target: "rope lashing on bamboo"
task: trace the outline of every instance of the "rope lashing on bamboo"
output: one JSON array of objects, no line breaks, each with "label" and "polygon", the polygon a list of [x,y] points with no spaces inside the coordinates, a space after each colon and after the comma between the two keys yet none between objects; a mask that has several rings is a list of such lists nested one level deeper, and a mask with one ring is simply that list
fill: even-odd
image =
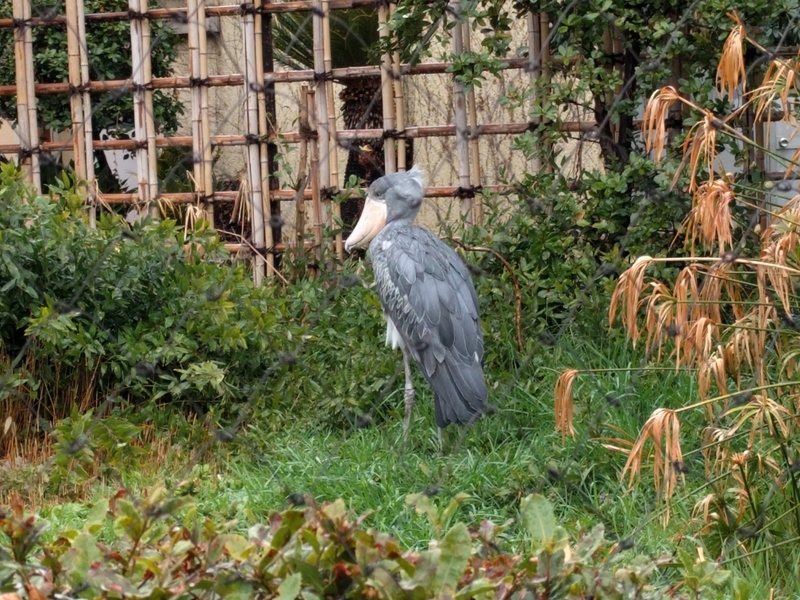
[{"label": "rope lashing on bamboo", "polygon": [[315,82],[333,80],[333,71],[325,71],[323,72],[316,72],[312,75]]},{"label": "rope lashing on bamboo", "polygon": [[263,14],[264,11],[260,8],[251,3],[243,3],[239,5],[239,12],[241,16],[248,15],[258,15]]},{"label": "rope lashing on bamboo", "polygon": [[321,200],[332,200],[339,192],[338,188],[333,186],[328,187],[320,188],[320,196]]},{"label": "rope lashing on bamboo", "polygon": [[398,139],[405,138],[405,130],[400,131],[396,129],[387,129],[382,132],[381,138],[382,140],[391,139]]},{"label": "rope lashing on bamboo", "polygon": [[189,77],[189,87],[192,88],[200,87],[209,86],[209,78],[205,78]]},{"label": "rope lashing on bamboo", "polygon": [[42,154],[42,150],[40,146],[35,146],[30,148],[20,148],[17,153],[19,160],[25,160],[34,156]]},{"label": "rope lashing on bamboo", "polygon": [[453,192],[452,196],[459,199],[469,199],[473,198],[478,194],[482,193],[484,187],[478,184],[477,186],[459,187]]},{"label": "rope lashing on bamboo", "polygon": [[149,19],[148,13],[144,12],[137,11],[130,9],[127,12],[129,19],[132,20],[141,21]]},{"label": "rope lashing on bamboo", "polygon": [[90,86],[88,83],[77,85],[69,84],[68,89],[68,95],[71,96],[82,94],[90,91]]},{"label": "rope lashing on bamboo", "polygon": [[262,141],[261,137],[255,134],[249,133],[244,135],[244,141],[245,145],[256,145],[261,143]]},{"label": "rope lashing on bamboo", "polygon": [[21,29],[27,27],[32,27],[32,18],[23,19],[19,18],[13,18],[12,20],[13,28],[17,29]]},{"label": "rope lashing on bamboo", "polygon": [[128,89],[134,92],[139,92],[150,91],[154,89],[152,82],[141,84],[133,82]]}]

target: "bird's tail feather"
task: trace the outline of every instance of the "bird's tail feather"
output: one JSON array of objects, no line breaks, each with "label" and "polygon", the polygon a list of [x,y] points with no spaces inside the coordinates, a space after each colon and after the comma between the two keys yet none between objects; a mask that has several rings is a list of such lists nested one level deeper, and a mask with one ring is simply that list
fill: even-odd
[{"label": "bird's tail feather", "polygon": [[456,360],[451,356],[447,356],[430,377],[429,382],[435,393],[435,417],[437,426],[444,428],[451,423],[467,424],[473,422],[485,412],[488,393],[480,364],[466,364]]}]

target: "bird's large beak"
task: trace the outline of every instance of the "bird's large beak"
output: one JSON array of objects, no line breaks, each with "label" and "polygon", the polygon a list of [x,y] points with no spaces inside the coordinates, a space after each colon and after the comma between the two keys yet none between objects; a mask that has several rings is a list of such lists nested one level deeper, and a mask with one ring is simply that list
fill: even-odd
[{"label": "bird's large beak", "polygon": [[381,230],[386,224],[387,210],[386,203],[374,200],[368,195],[360,218],[351,234],[345,242],[345,249],[349,252],[354,249],[366,247],[369,243]]}]

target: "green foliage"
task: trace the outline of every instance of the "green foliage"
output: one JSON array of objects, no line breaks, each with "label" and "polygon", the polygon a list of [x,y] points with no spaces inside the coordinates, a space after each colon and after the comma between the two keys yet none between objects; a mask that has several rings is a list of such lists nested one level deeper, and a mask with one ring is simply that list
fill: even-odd
[{"label": "green foliage", "polygon": [[270,288],[255,289],[243,265],[224,267],[229,257],[216,236],[200,231],[184,245],[184,233],[173,221],[148,222],[131,230],[119,217],[103,213],[95,230],[88,226],[80,197],[68,186],[59,190],[60,200],[36,196],[22,183],[12,165],[3,165],[0,175],[0,280],[4,282],[0,305],[0,345],[9,359],[22,358],[21,364],[4,376],[0,399],[15,399],[17,393],[55,417],[68,416],[76,399],[170,402],[203,411],[210,403],[238,401],[257,393],[259,380],[267,368],[276,364],[291,336],[292,328],[284,329],[282,301],[272,300]]},{"label": "green foliage", "polygon": [[[130,79],[132,70],[130,47],[130,23],[125,21],[111,22],[90,22],[86,24],[87,43],[90,76],[93,81]],[[42,83],[58,83],[68,81],[67,29],[63,25],[33,26],[34,72],[36,81]],[[92,94],[92,126],[97,133],[106,128],[111,136],[126,133],[133,127],[133,99],[131,94]],[[169,75],[179,41],[167,22],[153,20],[151,24],[151,46],[148,50],[151,56],[153,76],[157,77]],[[40,121],[55,131],[69,130],[71,126],[70,105],[64,95],[49,94],[37,96],[37,105]],[[154,116],[157,130],[163,133],[174,132],[178,125],[178,117],[183,114],[183,108],[178,99],[157,89],[154,93]],[[15,82],[15,69],[12,28],[2,28],[0,32],[0,45],[6,49],[0,60],[0,84],[12,86]],[[128,10],[128,2],[124,0],[85,0],[85,13],[112,12],[124,12]],[[33,3],[33,16],[63,14],[65,4],[51,0],[39,0]],[[16,97],[2,97],[0,101],[0,115],[10,120],[16,119]],[[1,0],[0,16],[11,18],[11,0]]]},{"label": "green foliage", "polygon": [[[201,517],[190,497],[173,498],[161,486],[136,502],[121,491],[110,500],[101,500],[92,507],[81,527],[58,532],[55,541],[45,541],[43,524],[25,514],[21,503],[0,514],[0,592],[45,598],[74,594],[80,597],[195,598],[199,594],[210,597],[304,599],[329,597],[407,599],[439,597],[497,599],[518,597],[640,599],[665,597],[668,587],[657,582],[660,562],[618,551],[604,538],[602,526],[594,529],[571,544],[566,536],[558,537],[552,505],[539,495],[523,499],[523,522],[549,523],[547,531],[537,527],[529,532],[535,548],[522,556],[503,552],[497,534],[502,529],[485,520],[477,529],[457,521],[425,550],[404,550],[391,536],[363,526],[364,516],[352,519],[342,500],[272,513],[267,524],[252,524],[246,537]],[[696,598],[721,598],[730,588],[730,574],[711,563],[683,557],[686,582]]]}]

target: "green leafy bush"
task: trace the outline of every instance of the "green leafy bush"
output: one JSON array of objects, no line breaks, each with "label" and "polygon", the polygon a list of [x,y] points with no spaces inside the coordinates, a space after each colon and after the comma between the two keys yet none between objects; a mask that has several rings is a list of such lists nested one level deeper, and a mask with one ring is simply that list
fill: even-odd
[{"label": "green leafy bush", "polygon": [[277,364],[290,339],[293,325],[284,316],[285,301],[273,298],[271,288],[255,289],[243,265],[226,265],[230,258],[214,234],[199,232],[185,246],[184,233],[173,221],[150,222],[130,229],[119,217],[103,213],[95,230],[88,226],[80,199],[65,181],[58,201],[35,195],[22,183],[12,165],[2,165],[0,183],[0,350],[12,367],[0,384],[0,402],[12,403],[17,408],[4,414],[20,414],[23,400],[42,414],[55,419],[68,415],[75,403],[85,407],[106,400],[126,400],[134,405],[149,401],[185,405],[200,412],[211,403],[237,401],[253,396],[264,370]]},{"label": "green leafy bush", "polygon": [[[188,497],[174,498],[160,488],[136,502],[122,491],[110,500],[101,500],[91,507],[81,528],[45,535],[45,524],[25,515],[21,504],[0,513],[0,590],[14,598],[80,597],[85,598],[278,598],[282,600],[329,598],[497,598],[599,598],[629,599],[663,598],[669,585],[657,583],[659,571],[666,561],[634,556],[606,540],[600,525],[573,542],[557,523],[551,504],[538,494],[523,499],[520,518],[531,545],[521,555],[503,552],[501,534],[505,527],[485,521],[475,528],[456,521],[424,550],[404,550],[388,535],[363,526],[366,515],[352,519],[341,500],[316,506],[308,497],[308,506],[273,513],[267,524],[254,524],[245,536],[202,518]],[[696,598],[722,597],[734,587],[737,598],[747,598],[746,590],[732,583],[730,574],[711,563],[686,556],[680,570],[684,589]],[[407,499],[441,525],[457,508],[458,498],[440,513],[425,496]]]}]

